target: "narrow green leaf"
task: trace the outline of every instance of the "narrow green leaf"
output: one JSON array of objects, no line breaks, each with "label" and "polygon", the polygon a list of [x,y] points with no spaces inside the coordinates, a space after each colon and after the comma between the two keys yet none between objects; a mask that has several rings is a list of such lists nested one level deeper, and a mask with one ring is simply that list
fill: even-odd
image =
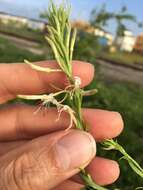
[{"label": "narrow green leaf", "polygon": [[71,26],[70,25],[66,25],[66,29],[65,40],[65,46],[68,52],[68,56],[70,56],[69,53],[70,44],[71,30]]},{"label": "narrow green leaf", "polygon": [[122,160],[123,159],[128,161],[128,163],[134,172],[140,176],[142,179],[143,177],[143,168],[141,168],[141,166],[127,153],[123,147],[113,140],[107,140],[102,143],[101,144],[105,147],[102,149],[109,150],[116,150],[120,152],[122,154],[123,154]]},{"label": "narrow green leaf", "polygon": [[73,35],[71,40],[70,51],[70,63],[72,61],[73,53],[73,51],[76,39],[77,34],[77,30],[75,29],[74,28]]}]

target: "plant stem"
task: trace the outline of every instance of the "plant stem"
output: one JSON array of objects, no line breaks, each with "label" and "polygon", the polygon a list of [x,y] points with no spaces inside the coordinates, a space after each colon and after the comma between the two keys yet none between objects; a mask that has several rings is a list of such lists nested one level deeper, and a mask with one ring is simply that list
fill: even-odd
[{"label": "plant stem", "polygon": [[143,177],[143,168],[141,168],[141,166],[128,154],[122,146],[117,143],[117,141],[114,141],[113,139],[111,140],[107,140],[102,143],[104,147],[103,149],[108,150],[116,150],[120,152],[123,156],[121,159],[127,160],[128,163],[134,172],[140,176],[142,179]]},{"label": "plant stem", "polygon": [[89,174],[87,174],[85,170],[81,170],[80,175],[83,180],[87,186],[83,189],[89,190],[87,189],[92,190],[107,190],[109,189],[100,186],[96,184],[95,183]]}]

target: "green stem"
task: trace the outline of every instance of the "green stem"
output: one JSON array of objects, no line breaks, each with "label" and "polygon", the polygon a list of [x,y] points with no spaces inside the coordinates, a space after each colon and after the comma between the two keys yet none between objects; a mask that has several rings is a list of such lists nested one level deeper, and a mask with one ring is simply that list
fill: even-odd
[{"label": "green stem", "polygon": [[[70,104],[73,110],[75,111],[77,122],[76,128],[84,131],[87,131],[87,128],[84,122],[82,114],[82,106],[83,94],[81,89],[80,88],[76,88],[78,89],[75,89],[72,99],[70,96],[69,98]],[[93,180],[89,174],[87,174],[85,170],[81,170],[80,174],[81,178],[84,182],[86,184],[86,188],[83,189],[96,190],[107,190],[107,189],[96,184]]]},{"label": "green stem", "polygon": [[109,190],[96,184],[95,183],[89,174],[87,174],[85,170],[81,170],[80,175],[83,181],[85,182],[86,186],[84,189],[95,190]]}]

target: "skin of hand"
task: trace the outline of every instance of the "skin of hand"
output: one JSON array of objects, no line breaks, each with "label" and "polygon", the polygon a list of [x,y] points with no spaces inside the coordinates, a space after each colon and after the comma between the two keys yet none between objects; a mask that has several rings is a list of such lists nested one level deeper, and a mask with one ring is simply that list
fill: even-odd
[{"label": "skin of hand", "polygon": [[[31,69],[28,65],[14,63],[12,64],[0,64],[0,125],[0,190],[62,190],[79,190],[84,186],[77,175],[81,166],[87,167],[87,170],[91,175],[97,184],[103,185],[107,185],[116,181],[120,173],[118,164],[114,161],[99,157],[95,157],[96,153],[96,148],[95,141],[98,142],[106,139],[113,138],[119,135],[123,129],[123,122],[119,113],[115,112],[93,109],[84,109],[82,110],[85,121],[90,125],[90,134],[76,130],[74,128],[68,131],[64,130],[68,127],[70,119],[67,113],[62,113],[58,121],[57,120],[58,113],[55,108],[42,109],[34,115],[39,106],[33,106],[22,104],[7,103],[8,101],[13,99],[19,94],[27,94],[32,95],[36,94],[49,93],[55,91],[51,84],[60,88],[64,88],[67,84],[66,76],[62,73],[53,73],[49,74]],[[88,63],[77,61],[73,61],[73,76],[79,76],[82,80],[82,87],[88,85],[92,80],[94,76],[94,67]],[[58,67],[55,61],[46,61],[42,62],[34,63],[45,67],[56,68]]]}]

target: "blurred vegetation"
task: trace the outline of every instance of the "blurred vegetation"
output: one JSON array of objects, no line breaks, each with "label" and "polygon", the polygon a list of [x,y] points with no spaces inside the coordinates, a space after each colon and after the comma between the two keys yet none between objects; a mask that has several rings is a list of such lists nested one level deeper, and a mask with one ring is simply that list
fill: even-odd
[{"label": "blurred vegetation", "polygon": [[138,21],[136,17],[127,10],[129,9],[125,6],[122,6],[120,10],[116,12],[110,11],[107,10],[106,4],[102,4],[100,8],[96,7],[92,10],[91,15],[90,23],[94,26],[98,28],[102,28],[107,27],[110,20],[115,20],[117,26],[116,31],[116,37],[125,35],[124,34],[124,31],[128,29],[126,25],[125,21],[131,22],[135,24],[139,27],[143,27],[142,23]]},{"label": "blurred vegetation", "polygon": [[10,21],[6,24],[4,24],[0,19],[0,32],[6,34],[11,35],[22,38],[32,41],[40,42],[44,42],[45,40],[43,33],[44,35],[44,33],[38,30],[33,30],[35,29],[28,28],[26,24],[17,25],[17,22],[13,21]]},{"label": "blurred vegetation", "polygon": [[36,55],[26,50],[20,48],[15,45],[11,42],[7,40],[0,37],[0,63],[5,63],[3,62],[7,63],[18,62],[23,62],[24,59],[27,59],[32,61],[36,61],[40,60],[45,59],[45,56],[43,55]]},{"label": "blurred vegetation", "polygon": [[[74,58],[78,60],[78,59],[86,61],[89,61],[95,63],[96,59],[96,54],[97,56],[100,51],[101,51],[101,47],[98,43],[98,38],[90,34],[86,33],[81,30],[82,31],[78,31],[78,32],[75,48],[74,54]],[[96,51],[95,48],[92,47],[96,47]]]}]

